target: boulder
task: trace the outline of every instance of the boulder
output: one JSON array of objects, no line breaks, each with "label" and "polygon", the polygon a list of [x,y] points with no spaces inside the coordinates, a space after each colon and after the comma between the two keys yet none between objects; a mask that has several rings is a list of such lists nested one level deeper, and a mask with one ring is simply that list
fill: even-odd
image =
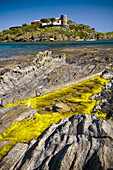
[{"label": "boulder", "polygon": [[102,74],[102,78],[107,79],[112,79],[113,77],[113,70],[104,70]]},{"label": "boulder", "polygon": [[[80,170],[85,169],[83,170],[88,170],[113,169],[113,121],[109,120],[104,120],[99,118],[94,115],[75,115],[70,118],[65,118],[61,120],[58,124],[54,124],[50,127],[39,137],[37,141],[32,141],[26,152],[24,151],[25,154],[21,153],[21,157],[20,154],[24,146],[19,147],[19,152],[13,152],[13,157],[9,157],[13,150],[12,149],[0,163],[1,167],[4,166],[3,169],[13,169],[13,166],[15,170],[19,169],[34,170],[32,169],[45,170],[68,170],[73,169]],[[3,163],[7,160],[6,164]],[[16,157],[18,159],[15,159],[15,155]]]},{"label": "boulder", "polygon": [[61,113],[70,111],[70,107],[68,105],[61,102],[58,103],[52,106],[53,113],[54,112],[61,112]]}]

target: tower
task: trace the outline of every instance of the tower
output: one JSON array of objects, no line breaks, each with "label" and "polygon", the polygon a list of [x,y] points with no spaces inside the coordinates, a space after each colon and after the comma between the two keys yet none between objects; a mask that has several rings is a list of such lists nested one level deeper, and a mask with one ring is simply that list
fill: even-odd
[{"label": "tower", "polygon": [[61,15],[61,25],[63,26],[67,26],[67,15]]}]

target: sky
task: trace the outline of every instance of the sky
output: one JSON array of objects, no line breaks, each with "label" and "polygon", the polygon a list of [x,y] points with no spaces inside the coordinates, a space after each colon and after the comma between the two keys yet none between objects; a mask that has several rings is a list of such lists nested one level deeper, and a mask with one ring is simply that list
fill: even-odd
[{"label": "sky", "polygon": [[42,18],[58,17],[62,14],[66,14],[68,19],[68,20],[72,20],[76,22],[78,24],[84,24],[88,25],[92,28],[96,28],[96,31],[106,33],[104,32],[109,32],[113,31],[113,0],[0,0],[0,32],[3,30],[13,26],[20,26],[24,23],[30,24],[33,20],[38,20]]}]

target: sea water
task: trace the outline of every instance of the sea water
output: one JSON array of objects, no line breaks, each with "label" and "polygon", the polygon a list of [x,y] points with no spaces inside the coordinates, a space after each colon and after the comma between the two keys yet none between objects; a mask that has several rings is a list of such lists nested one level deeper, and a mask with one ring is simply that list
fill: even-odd
[{"label": "sea water", "polygon": [[35,55],[40,51],[50,50],[59,48],[70,47],[87,46],[102,46],[113,47],[113,40],[100,40],[98,41],[81,41],[65,42],[60,42],[44,43],[0,43],[0,59],[11,58],[11,57],[22,56]]}]

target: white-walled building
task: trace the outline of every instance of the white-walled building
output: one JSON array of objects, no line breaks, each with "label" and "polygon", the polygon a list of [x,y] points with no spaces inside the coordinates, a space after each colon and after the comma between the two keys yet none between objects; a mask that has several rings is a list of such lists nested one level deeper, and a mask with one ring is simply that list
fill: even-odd
[{"label": "white-walled building", "polygon": [[46,23],[42,23],[41,21],[42,26],[50,25],[54,24],[52,25],[61,25],[61,19],[59,18],[54,18],[57,20],[52,23],[51,21],[48,23],[44,22]]},{"label": "white-walled building", "polygon": [[49,19],[49,22],[41,22],[41,20],[35,20],[32,22],[30,23],[32,24],[36,23],[39,24],[39,22],[42,26],[53,25],[67,25],[67,15],[61,15],[61,17],[59,18],[55,18],[55,21],[52,23]]}]

